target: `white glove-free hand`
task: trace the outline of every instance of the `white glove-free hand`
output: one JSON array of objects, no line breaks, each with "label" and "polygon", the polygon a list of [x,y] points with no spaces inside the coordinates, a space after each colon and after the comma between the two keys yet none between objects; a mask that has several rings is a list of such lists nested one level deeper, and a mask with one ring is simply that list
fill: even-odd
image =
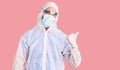
[{"label": "white glove-free hand", "polygon": [[76,34],[73,33],[67,36],[67,38],[69,42],[72,46],[73,48],[77,47],[76,40],[79,33],[78,31]]}]

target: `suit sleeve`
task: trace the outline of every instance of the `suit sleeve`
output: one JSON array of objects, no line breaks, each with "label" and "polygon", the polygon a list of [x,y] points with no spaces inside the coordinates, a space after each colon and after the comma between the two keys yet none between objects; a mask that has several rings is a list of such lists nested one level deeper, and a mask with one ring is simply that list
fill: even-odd
[{"label": "suit sleeve", "polygon": [[67,60],[70,65],[74,68],[76,68],[80,65],[81,61],[81,56],[79,51],[78,48],[72,48],[72,47],[69,43],[67,39],[65,42],[65,44],[63,54],[63,55]]},{"label": "suit sleeve", "polygon": [[28,55],[28,45],[26,40],[22,37],[21,37],[17,50],[15,55],[13,65],[12,70],[26,70],[25,67],[26,67],[26,63]]}]

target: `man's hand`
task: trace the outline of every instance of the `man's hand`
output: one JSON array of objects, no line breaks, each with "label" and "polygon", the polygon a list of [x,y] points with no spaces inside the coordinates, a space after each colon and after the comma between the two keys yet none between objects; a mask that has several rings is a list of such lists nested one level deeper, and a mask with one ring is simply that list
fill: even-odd
[{"label": "man's hand", "polygon": [[73,33],[67,36],[67,38],[69,42],[73,48],[77,47],[76,40],[79,33],[78,31],[76,34]]}]

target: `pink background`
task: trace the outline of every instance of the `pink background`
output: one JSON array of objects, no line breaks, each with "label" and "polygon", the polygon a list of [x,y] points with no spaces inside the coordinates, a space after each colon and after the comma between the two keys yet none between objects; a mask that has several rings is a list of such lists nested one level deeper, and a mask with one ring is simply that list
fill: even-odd
[{"label": "pink background", "polygon": [[[82,58],[82,62],[81,65],[75,70],[120,70],[120,1],[118,0],[52,0],[50,1],[54,1],[58,4],[60,12],[60,15],[58,23],[57,23],[59,28],[63,31],[68,34],[75,32],[80,32],[77,41]],[[4,0],[0,1],[0,70],[11,70],[12,68],[13,59],[18,45],[19,40],[23,33],[31,28],[35,26],[39,10],[43,4],[51,0]],[[71,68],[66,62],[66,66],[65,70],[73,70],[75,69]]]}]

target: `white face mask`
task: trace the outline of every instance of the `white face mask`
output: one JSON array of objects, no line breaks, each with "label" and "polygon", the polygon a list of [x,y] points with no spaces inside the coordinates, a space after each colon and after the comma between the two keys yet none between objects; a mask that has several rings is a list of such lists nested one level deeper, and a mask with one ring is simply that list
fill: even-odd
[{"label": "white face mask", "polygon": [[45,27],[49,27],[55,24],[56,19],[51,15],[45,14],[44,15],[42,21],[42,25]]}]

